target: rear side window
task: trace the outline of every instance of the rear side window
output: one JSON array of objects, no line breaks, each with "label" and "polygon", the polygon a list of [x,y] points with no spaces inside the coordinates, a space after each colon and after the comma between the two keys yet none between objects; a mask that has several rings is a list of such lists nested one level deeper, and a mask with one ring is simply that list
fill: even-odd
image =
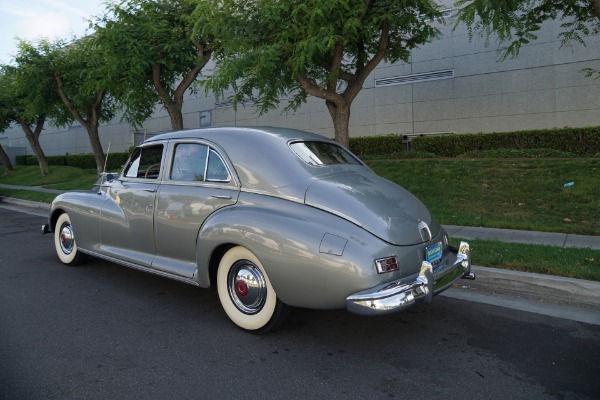
[{"label": "rear side window", "polygon": [[319,166],[337,164],[361,164],[361,162],[349,152],[340,146],[328,142],[312,141],[307,141],[303,142],[294,142],[289,145],[296,155],[306,163],[313,166]]},{"label": "rear side window", "polygon": [[125,170],[125,177],[133,178],[156,179],[159,177],[162,162],[163,144],[155,145],[137,148],[134,152]]},{"label": "rear side window", "polygon": [[208,146],[197,144],[178,144],[175,149],[170,178],[174,180],[193,181],[205,181],[205,169],[208,156]]}]

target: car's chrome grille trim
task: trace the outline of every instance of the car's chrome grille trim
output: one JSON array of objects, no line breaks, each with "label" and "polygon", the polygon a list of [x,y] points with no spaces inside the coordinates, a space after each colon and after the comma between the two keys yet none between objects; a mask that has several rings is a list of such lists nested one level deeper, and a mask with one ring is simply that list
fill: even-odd
[{"label": "car's chrome grille trim", "polygon": [[192,279],[168,273],[163,271],[157,270],[137,264],[115,258],[94,252],[86,249],[78,248],[81,252],[110,262],[118,264],[126,267],[164,277],[181,282],[195,286],[199,286],[198,282]]}]

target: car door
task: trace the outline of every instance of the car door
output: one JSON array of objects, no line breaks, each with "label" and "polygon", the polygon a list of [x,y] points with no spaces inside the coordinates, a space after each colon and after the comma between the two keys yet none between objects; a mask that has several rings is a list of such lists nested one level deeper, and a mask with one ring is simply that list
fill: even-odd
[{"label": "car door", "polygon": [[101,221],[101,238],[102,244],[101,253],[126,261],[150,267],[156,253],[154,238],[154,217],[156,196],[162,171],[165,143],[151,143],[135,150],[124,170],[122,176],[112,184],[106,194],[109,198],[103,209]]},{"label": "car door", "polygon": [[215,146],[203,141],[171,141],[168,154],[172,155],[166,168],[165,177],[158,192],[155,221],[155,244],[157,252],[152,268],[186,277],[192,278],[197,268],[196,240],[201,226],[207,217],[219,209],[236,203],[239,193],[239,187],[231,166],[227,160]]}]

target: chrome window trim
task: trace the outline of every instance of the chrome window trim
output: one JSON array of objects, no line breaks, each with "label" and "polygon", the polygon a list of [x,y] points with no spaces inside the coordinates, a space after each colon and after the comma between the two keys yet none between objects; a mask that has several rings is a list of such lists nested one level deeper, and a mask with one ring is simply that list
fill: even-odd
[{"label": "chrome window trim", "polygon": [[[199,139],[183,139],[172,139],[168,141],[168,147],[167,154],[169,155],[166,166],[170,172],[174,161],[175,149],[178,144],[198,144],[207,146],[209,152],[205,165],[205,178],[211,150],[215,152],[222,162],[227,171],[229,178],[227,181],[216,180],[190,181],[171,179],[170,174],[161,180],[161,184],[179,185],[186,186],[195,186],[204,185],[212,187],[221,187],[229,189],[234,188],[238,189],[242,187],[239,179],[231,162],[221,147],[207,140]],[[218,184],[227,184],[223,185],[218,186]]]},{"label": "chrome window trim", "polygon": [[[365,165],[361,160],[348,149],[336,143],[323,140],[290,140],[287,144],[292,153],[301,161],[305,164],[310,166],[319,168],[335,166],[336,165]],[[296,152],[292,146],[297,143],[305,143],[308,142],[316,142],[325,144],[340,148],[344,152],[348,154],[356,163],[348,163],[350,162],[342,163],[332,163],[328,164],[324,163],[320,164],[313,164],[306,162],[298,152]]]},{"label": "chrome window trim", "polygon": [[[228,169],[226,164],[223,159],[218,152],[214,149],[210,147],[208,149],[208,155],[206,160],[205,173],[205,181],[210,182],[218,182],[227,183],[231,181],[231,175]],[[220,179],[213,179],[209,178],[208,173],[208,167],[210,162],[210,158],[213,154],[218,158],[223,166],[224,166],[228,176],[228,179],[224,180]]]},{"label": "chrome window trim", "polygon": [[[125,163],[121,171],[117,180],[131,182],[144,183],[159,183],[163,181],[164,177],[164,169],[167,162],[166,158],[167,154],[168,146],[168,141],[164,141],[155,141],[141,144],[134,149]],[[143,149],[147,147],[152,147],[158,145],[162,146],[161,166],[158,177],[153,179],[147,178],[133,177],[129,177],[125,175],[126,170],[129,168],[132,161],[131,158],[137,149]]]}]

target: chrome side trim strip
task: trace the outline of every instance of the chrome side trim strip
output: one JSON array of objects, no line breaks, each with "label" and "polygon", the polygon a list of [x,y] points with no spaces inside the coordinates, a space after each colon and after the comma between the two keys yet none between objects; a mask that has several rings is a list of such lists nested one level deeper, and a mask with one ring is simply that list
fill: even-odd
[{"label": "chrome side trim strip", "polygon": [[200,286],[198,282],[192,279],[168,273],[163,271],[157,270],[144,266],[108,256],[97,253],[86,249],[78,248],[81,252],[98,258],[136,270],[152,274],[167,278],[195,286]]}]

